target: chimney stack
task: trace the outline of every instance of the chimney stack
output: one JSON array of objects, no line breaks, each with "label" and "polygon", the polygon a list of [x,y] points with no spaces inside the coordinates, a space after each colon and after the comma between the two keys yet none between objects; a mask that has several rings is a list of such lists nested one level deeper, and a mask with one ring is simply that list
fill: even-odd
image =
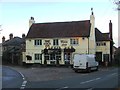
[{"label": "chimney stack", "polygon": [[31,17],[29,21],[29,29],[33,23],[35,23],[34,17]]},{"label": "chimney stack", "polygon": [[112,35],[112,23],[110,19],[109,26],[109,27],[110,39],[113,40]]},{"label": "chimney stack", "polygon": [[13,37],[13,34],[11,33],[9,36],[10,41]]},{"label": "chimney stack", "polygon": [[22,38],[25,38],[25,34],[22,34]]},{"label": "chimney stack", "polygon": [[2,39],[2,43],[6,42],[5,41],[5,37],[3,35]]}]

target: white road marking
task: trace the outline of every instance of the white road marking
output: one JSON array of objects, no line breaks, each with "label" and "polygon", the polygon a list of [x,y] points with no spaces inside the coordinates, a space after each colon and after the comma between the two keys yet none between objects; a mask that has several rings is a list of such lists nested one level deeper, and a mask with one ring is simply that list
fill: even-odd
[{"label": "white road marking", "polygon": [[23,79],[24,80],[25,79],[24,75],[20,72],[19,72]]},{"label": "white road marking", "polygon": [[24,89],[26,85],[27,81],[23,81],[23,82],[20,89]]},{"label": "white road marking", "polygon": [[26,87],[22,87],[19,89],[24,89]]},{"label": "white road marking", "polygon": [[68,88],[68,86],[64,86],[66,87],[62,87],[64,88]]},{"label": "white road marking", "polygon": [[113,73],[106,76],[109,77],[113,76],[118,75],[117,73]]},{"label": "white road marking", "polygon": [[114,74],[110,74],[111,76],[116,75],[118,74],[116,73],[112,73]]},{"label": "white road marking", "polygon": [[62,87],[55,90],[61,90],[67,88],[68,88],[68,86],[64,86],[66,87]]},{"label": "white road marking", "polygon": [[101,79],[102,78],[96,78],[94,79],[82,82],[79,84],[83,84],[88,83],[94,81]]},{"label": "white road marking", "polygon": [[93,90],[93,88],[87,88],[89,89],[85,89],[88,90]]}]

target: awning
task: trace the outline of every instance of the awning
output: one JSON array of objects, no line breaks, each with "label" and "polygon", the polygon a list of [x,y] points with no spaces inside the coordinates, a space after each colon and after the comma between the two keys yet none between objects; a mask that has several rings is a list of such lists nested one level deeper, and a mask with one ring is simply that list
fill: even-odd
[{"label": "awning", "polygon": [[72,46],[72,48],[64,48],[64,52],[75,52],[75,50]]},{"label": "awning", "polygon": [[44,53],[57,53],[61,52],[61,48],[47,48],[49,49],[45,48],[44,51]]}]

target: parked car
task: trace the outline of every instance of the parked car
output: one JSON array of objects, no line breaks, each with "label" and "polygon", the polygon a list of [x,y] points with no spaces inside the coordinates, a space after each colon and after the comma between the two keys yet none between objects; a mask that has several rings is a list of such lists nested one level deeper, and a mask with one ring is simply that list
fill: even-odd
[{"label": "parked car", "polygon": [[73,58],[73,70],[76,72],[80,71],[85,70],[88,72],[91,72],[91,70],[98,70],[98,65],[99,65],[97,61],[95,61],[95,55],[87,55],[75,54]]}]

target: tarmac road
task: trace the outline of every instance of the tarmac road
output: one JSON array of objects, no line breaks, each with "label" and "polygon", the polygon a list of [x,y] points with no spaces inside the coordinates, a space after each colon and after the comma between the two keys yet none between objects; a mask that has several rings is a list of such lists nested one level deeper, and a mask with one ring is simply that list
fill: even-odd
[{"label": "tarmac road", "polygon": [[105,88],[105,90],[107,89],[108,90],[107,88],[109,88],[111,89],[109,90],[114,90],[112,89],[111,88],[118,88],[120,84],[119,83],[119,79],[120,73],[118,73],[118,68],[112,68],[110,69],[103,69],[96,72],[86,73],[83,74],[79,73],[78,74],[80,75],[76,75],[71,77],[54,80],[42,81],[28,81],[25,88],[40,88],[38,89],[42,88],[40,89],[47,88],[53,88],[53,90],[65,90],[69,88],[84,88],[86,90],[93,90],[97,88],[103,88],[101,89]]},{"label": "tarmac road", "polygon": [[5,66],[2,66],[2,88],[20,88],[23,82],[23,78],[21,74],[15,70]]},{"label": "tarmac road", "polygon": [[[29,68],[13,67],[12,68],[18,71],[23,73],[27,79],[26,80],[28,81],[24,81],[23,84],[24,87],[22,88],[25,90],[36,90],[34,89],[41,90],[71,90],[75,89],[80,90],[96,90],[96,88],[100,90],[115,90],[112,88],[116,88],[120,87],[120,70],[119,72],[120,68],[119,69],[114,67],[104,68],[100,68],[99,71],[95,71],[90,73],[75,73],[71,68],[67,68],[53,67],[52,68],[48,67],[38,67],[40,68],[33,67]],[[19,76],[19,78],[17,79],[21,80],[19,82],[19,85],[22,81]],[[20,75],[16,75],[18,76]]]}]

